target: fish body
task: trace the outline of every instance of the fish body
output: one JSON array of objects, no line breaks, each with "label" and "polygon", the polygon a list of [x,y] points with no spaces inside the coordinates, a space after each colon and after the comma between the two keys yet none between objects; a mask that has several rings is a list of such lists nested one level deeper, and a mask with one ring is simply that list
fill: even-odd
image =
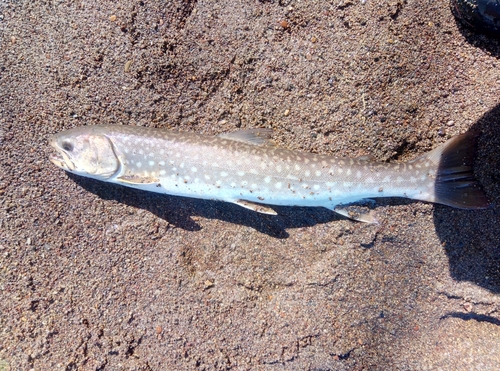
[{"label": "fish body", "polygon": [[[373,162],[363,159],[339,158],[318,154],[298,152],[276,147],[268,140],[272,131],[265,129],[245,130],[218,136],[206,136],[198,134],[141,127],[111,125],[107,126],[85,126],[69,130],[55,135],[49,142],[57,153],[50,159],[54,164],[68,171],[84,176],[148,191],[173,195],[231,202],[262,213],[276,214],[268,205],[324,207],[350,217],[343,209],[343,205],[366,199],[381,197],[401,197],[440,203],[459,208],[485,208],[488,204],[487,199],[471,171],[477,134],[469,133],[454,137],[440,147],[414,160],[404,163],[393,163]],[[362,215],[354,218],[363,221],[374,221],[372,216]]]}]

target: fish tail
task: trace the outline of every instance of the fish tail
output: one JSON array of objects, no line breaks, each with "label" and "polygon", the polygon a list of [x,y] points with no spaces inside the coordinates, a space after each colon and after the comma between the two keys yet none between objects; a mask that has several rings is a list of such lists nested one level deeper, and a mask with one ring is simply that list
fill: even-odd
[{"label": "fish tail", "polygon": [[442,145],[411,162],[413,164],[425,164],[426,167],[434,167],[432,173],[434,192],[422,192],[421,197],[414,197],[421,200],[438,203],[461,209],[483,209],[489,207],[489,202],[480,184],[474,175],[473,166],[476,152],[479,133],[474,131],[470,131],[464,134],[458,135],[450,139]]}]

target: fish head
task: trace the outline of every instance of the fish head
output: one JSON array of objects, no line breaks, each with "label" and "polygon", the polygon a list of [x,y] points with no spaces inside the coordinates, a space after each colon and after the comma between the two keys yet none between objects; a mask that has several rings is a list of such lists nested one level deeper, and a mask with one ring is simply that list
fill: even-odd
[{"label": "fish head", "polygon": [[78,175],[105,180],[117,173],[120,167],[120,162],[115,152],[112,142],[104,133],[100,133],[95,127],[88,126],[84,126],[59,133],[52,136],[49,141],[55,152],[50,158],[50,161],[57,166],[67,171]]}]

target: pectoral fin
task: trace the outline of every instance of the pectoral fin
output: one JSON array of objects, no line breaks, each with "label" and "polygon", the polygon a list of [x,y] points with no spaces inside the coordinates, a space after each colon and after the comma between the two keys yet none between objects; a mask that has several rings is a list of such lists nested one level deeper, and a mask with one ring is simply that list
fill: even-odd
[{"label": "pectoral fin", "polygon": [[377,224],[379,223],[376,217],[375,211],[367,209],[366,207],[360,207],[356,205],[347,205],[345,206],[337,206],[331,210],[335,212],[350,219],[362,222],[373,224]]},{"label": "pectoral fin", "polygon": [[117,178],[118,181],[122,183],[139,185],[143,184],[147,184],[158,183],[160,179],[153,177],[134,175],[125,175]]},{"label": "pectoral fin", "polygon": [[264,205],[244,200],[236,200],[232,202],[244,208],[248,209],[261,213],[269,215],[277,215],[276,211],[275,211],[266,205]]}]

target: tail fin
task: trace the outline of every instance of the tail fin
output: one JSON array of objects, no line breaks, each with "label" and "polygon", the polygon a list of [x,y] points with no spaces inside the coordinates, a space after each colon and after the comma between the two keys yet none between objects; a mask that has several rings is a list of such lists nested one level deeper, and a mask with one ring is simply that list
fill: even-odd
[{"label": "tail fin", "polygon": [[417,161],[429,161],[437,165],[437,172],[435,176],[434,191],[434,202],[462,209],[480,209],[487,208],[489,204],[488,200],[480,184],[474,176],[473,167],[479,133],[471,131],[457,136],[450,139],[442,145],[416,160]]}]

